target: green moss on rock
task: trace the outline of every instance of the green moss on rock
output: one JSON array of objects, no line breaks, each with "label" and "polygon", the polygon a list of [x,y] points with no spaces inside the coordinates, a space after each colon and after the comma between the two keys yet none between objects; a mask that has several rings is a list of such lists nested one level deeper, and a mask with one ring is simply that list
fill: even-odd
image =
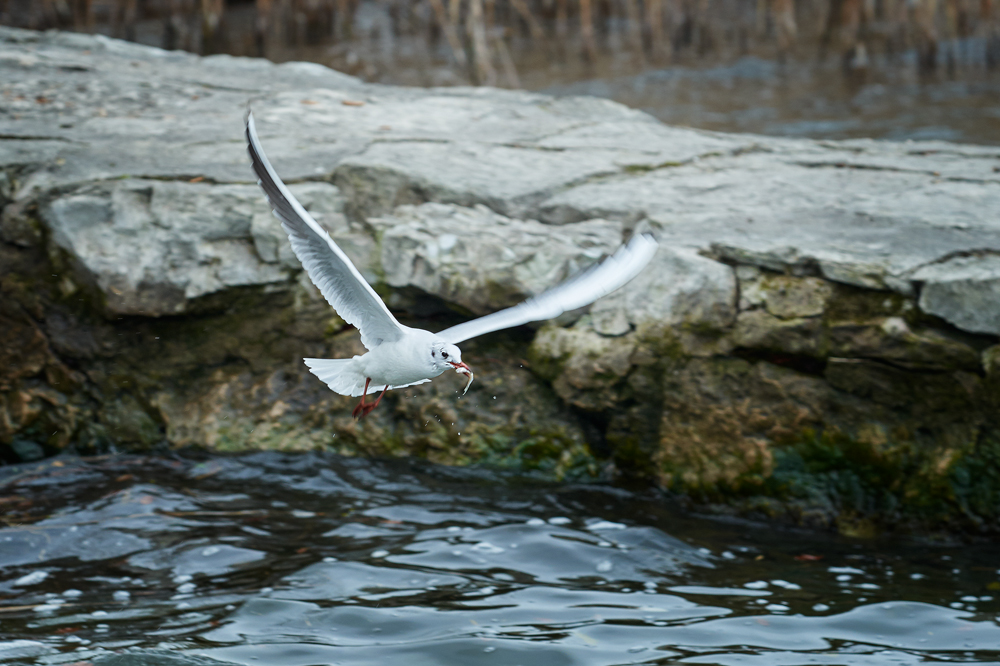
[{"label": "green moss on rock", "polygon": [[1000,450],[994,437],[953,447],[936,441],[922,441],[906,437],[906,433],[887,433],[874,429],[852,437],[833,428],[819,433],[807,429],[797,442],[774,449],[774,471],[762,488],[770,496],[788,501],[803,500],[811,506],[825,507],[832,523],[842,525],[841,531],[854,535],[859,529],[858,520],[862,515],[869,526],[881,531],[902,526],[926,528],[983,527],[1000,518]]}]

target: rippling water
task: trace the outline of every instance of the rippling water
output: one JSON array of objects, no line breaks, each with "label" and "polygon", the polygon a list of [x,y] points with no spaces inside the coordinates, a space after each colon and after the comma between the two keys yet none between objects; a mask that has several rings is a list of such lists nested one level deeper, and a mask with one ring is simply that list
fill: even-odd
[{"label": "rippling water", "polygon": [[967,546],[881,541],[855,542],[685,514],[662,497],[603,486],[556,486],[485,470],[455,470],[412,461],[374,461],[315,454],[260,453],[227,458],[152,458],[59,459],[34,467],[0,467],[0,664],[272,664],[284,666],[389,664],[404,658],[406,665],[720,664],[731,665],[1000,663],[1000,558],[995,545]]}]

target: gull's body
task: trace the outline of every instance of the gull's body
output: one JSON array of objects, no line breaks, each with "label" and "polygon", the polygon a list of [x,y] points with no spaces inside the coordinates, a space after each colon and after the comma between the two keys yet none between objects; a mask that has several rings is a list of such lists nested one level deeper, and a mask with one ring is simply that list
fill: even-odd
[{"label": "gull's body", "polygon": [[426,330],[403,327],[405,333],[399,340],[381,343],[365,354],[348,359],[304,359],[311,370],[339,394],[357,397],[363,394],[365,381],[370,381],[369,392],[380,391],[386,388],[400,388],[426,382],[448,370],[447,365],[435,366],[428,361],[428,354],[423,353],[434,341],[436,336]]},{"label": "gull's body", "polygon": [[[311,371],[334,391],[342,395],[362,397],[354,413],[355,418],[367,415],[380,401],[386,390],[424,383],[450,369],[469,376],[468,388],[473,376],[470,368],[462,361],[457,343],[490,332],[531,322],[554,318],[566,311],[582,307],[626,284],[649,262],[657,248],[656,241],[649,235],[638,235],[607,259],[568,281],[518,305],[450,328],[437,334],[401,325],[338,246],[291,194],[272,168],[259,143],[252,114],[247,114],[246,135],[252,167],[276,217],[280,220],[295,253],[312,281],[330,304],[346,322],[357,327],[368,353],[348,359],[303,359]],[[382,391],[374,403],[365,403],[367,393]]]}]

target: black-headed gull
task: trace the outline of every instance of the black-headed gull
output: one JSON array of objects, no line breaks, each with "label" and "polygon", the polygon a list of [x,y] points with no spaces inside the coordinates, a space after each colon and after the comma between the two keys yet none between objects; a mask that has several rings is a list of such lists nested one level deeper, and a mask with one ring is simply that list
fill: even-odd
[{"label": "black-headed gull", "polygon": [[[465,391],[472,384],[473,372],[462,360],[457,343],[491,332],[532,322],[555,318],[564,312],[585,306],[625,285],[642,270],[656,252],[657,244],[651,235],[638,234],[606,259],[567,281],[515,306],[447,329],[436,334],[400,324],[345,254],[293,196],[272,168],[259,143],[252,114],[248,112],[246,120],[246,138],[252,167],[275,215],[288,235],[294,252],[318,289],[343,320],[357,328],[368,353],[348,359],[303,359],[312,372],[337,394],[362,397],[352,414],[356,418],[364,417],[376,407],[387,390],[424,383],[450,369],[469,376]],[[366,395],[381,391],[374,403],[365,403]]]}]

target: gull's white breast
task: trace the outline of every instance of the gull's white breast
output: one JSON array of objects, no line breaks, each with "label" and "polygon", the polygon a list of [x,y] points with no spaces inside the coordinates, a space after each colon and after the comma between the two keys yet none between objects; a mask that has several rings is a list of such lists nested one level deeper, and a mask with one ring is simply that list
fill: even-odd
[{"label": "gull's white breast", "polygon": [[435,368],[430,357],[431,343],[435,337],[432,333],[419,329],[407,328],[401,339],[393,342],[384,342],[366,354],[356,359],[366,377],[370,377],[373,385],[381,385],[398,386],[412,383],[438,376],[444,370]]}]

